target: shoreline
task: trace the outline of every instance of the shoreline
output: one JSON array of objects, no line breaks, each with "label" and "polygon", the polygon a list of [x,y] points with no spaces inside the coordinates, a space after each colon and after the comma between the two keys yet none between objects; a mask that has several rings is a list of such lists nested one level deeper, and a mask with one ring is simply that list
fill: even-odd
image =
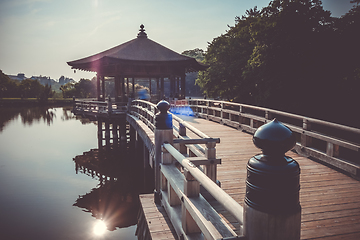
[{"label": "shoreline", "polygon": [[0,107],[4,107],[33,106],[60,106],[58,107],[64,106],[68,106],[73,104],[73,99],[71,98],[61,99],[57,99],[49,98],[47,101],[43,102],[40,101],[36,98],[23,98],[25,99],[17,98],[0,98]]}]

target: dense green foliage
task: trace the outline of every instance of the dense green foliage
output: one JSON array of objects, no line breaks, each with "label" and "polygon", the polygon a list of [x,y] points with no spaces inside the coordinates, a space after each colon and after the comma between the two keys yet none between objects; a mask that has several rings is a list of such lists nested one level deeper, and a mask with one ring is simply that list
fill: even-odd
[{"label": "dense green foliage", "polygon": [[[199,86],[195,84],[195,82],[198,77],[198,72],[188,72],[190,73],[186,73],[185,82],[186,80],[186,87],[185,92],[186,90],[186,96],[195,97],[197,97],[202,96],[202,92]],[[204,54],[205,54],[204,50],[197,48],[196,49],[183,51],[182,53],[183,55],[195,58],[197,61],[202,62],[204,61]]]},{"label": "dense green foliage", "polygon": [[46,85],[44,86],[39,83],[39,81],[31,79],[26,79],[22,81],[17,81],[11,79],[7,76],[0,70],[0,98],[36,98],[40,101],[47,101],[48,98],[52,97],[54,93],[51,88],[51,86]]},{"label": "dense green foliage", "polygon": [[7,97],[17,97],[19,94],[18,88],[18,84],[7,76],[0,70],[0,98]]},{"label": "dense green foliage", "polygon": [[74,97],[81,98],[87,98],[92,97],[92,98],[96,97],[96,80],[94,77],[92,80],[84,79],[80,79],[80,81],[76,83],[69,82],[64,85],[60,87],[60,89],[63,93],[63,97],[66,98],[70,98]]},{"label": "dense green foliage", "polygon": [[274,0],[266,7],[260,10],[256,8],[248,10],[245,16],[235,18],[235,26],[229,28],[226,33],[216,38],[209,44],[205,57],[204,63],[210,65],[208,70],[200,73],[197,83],[208,97],[219,97],[227,100],[263,106],[330,120],[341,121],[333,116],[350,117],[360,99],[358,92],[360,88],[360,6],[356,5],[346,14],[339,18],[331,17],[330,12],[323,10],[320,0]]}]

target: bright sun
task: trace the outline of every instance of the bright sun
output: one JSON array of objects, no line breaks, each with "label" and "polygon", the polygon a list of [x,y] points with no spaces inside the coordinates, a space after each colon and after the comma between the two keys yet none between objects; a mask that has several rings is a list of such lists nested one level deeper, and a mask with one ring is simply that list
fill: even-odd
[{"label": "bright sun", "polygon": [[93,233],[98,236],[103,235],[107,229],[106,225],[102,220],[98,220],[95,224],[93,229]]}]

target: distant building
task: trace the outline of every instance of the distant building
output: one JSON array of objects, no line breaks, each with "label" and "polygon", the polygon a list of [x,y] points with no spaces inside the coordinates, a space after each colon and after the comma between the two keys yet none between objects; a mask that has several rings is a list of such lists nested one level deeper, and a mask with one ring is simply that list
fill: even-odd
[{"label": "distant building", "polygon": [[25,79],[26,79],[25,74],[23,73],[19,73],[16,75],[7,75],[10,79],[14,80],[21,81]]},{"label": "distant building", "polygon": [[63,76],[62,75],[59,79],[59,83],[60,85],[64,85],[70,82],[76,83],[75,82],[72,78],[67,78]]},{"label": "distant building", "polygon": [[[36,80],[38,80],[40,84],[45,85],[43,86],[47,85],[52,86],[57,84],[64,85],[70,82],[75,83],[75,82],[72,78],[68,78],[63,76],[60,77],[59,82],[58,82],[51,78],[46,76],[41,76],[33,76],[29,79]],[[26,77],[24,73],[19,73],[16,75],[7,75],[10,79],[18,81],[22,81],[26,79],[28,79],[28,77]]]},{"label": "distant building", "polygon": [[57,82],[49,77],[43,76],[39,75],[41,76],[32,76],[31,79],[36,80],[38,80],[40,84],[44,85],[48,85],[50,86],[56,83]]}]

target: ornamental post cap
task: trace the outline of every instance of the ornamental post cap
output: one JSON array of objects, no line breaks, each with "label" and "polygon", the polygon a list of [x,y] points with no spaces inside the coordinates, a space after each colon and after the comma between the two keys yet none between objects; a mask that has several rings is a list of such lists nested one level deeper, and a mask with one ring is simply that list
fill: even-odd
[{"label": "ornamental post cap", "polygon": [[167,113],[167,112],[170,108],[170,104],[166,101],[165,100],[161,100],[157,105],[157,107],[156,105],[157,109],[161,112],[159,113]]},{"label": "ornamental post cap", "polygon": [[144,26],[142,23],[140,26],[140,30],[138,31],[140,31],[137,36],[139,38],[147,38],[147,34],[145,33]]},{"label": "ornamental post cap", "polygon": [[291,129],[287,127],[280,122],[276,118],[271,121],[265,124],[258,128],[254,134],[253,138],[253,142],[256,147],[262,150],[264,155],[284,155],[286,152],[294,147],[296,143],[296,139],[294,134]]},{"label": "ornamental post cap", "polygon": [[170,107],[170,105],[167,101],[163,100],[157,104],[157,108],[160,112],[156,114],[155,119],[155,125],[156,129],[171,129],[173,128],[172,121],[172,116],[168,111]]}]

